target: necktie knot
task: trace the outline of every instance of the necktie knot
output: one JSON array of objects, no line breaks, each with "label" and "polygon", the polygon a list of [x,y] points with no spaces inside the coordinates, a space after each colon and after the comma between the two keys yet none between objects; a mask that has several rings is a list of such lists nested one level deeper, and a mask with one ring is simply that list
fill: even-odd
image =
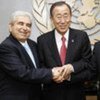
[{"label": "necktie knot", "polygon": [[61,39],[64,44],[66,40],[66,39],[63,35],[63,37]]}]

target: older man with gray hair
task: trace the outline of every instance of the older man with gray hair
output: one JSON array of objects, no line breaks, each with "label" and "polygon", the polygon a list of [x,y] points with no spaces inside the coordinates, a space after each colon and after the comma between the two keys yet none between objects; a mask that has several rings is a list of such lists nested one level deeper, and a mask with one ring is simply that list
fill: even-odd
[{"label": "older man with gray hair", "polygon": [[[23,11],[17,11],[12,14],[9,24],[9,30],[10,34],[0,45],[0,100],[40,100],[41,92],[41,83],[47,83],[52,81],[53,80],[57,79],[57,78],[60,74],[59,72],[59,68],[48,69],[44,68],[40,68],[39,60],[38,59],[37,46],[35,42],[29,39],[30,33],[31,35],[32,20],[32,16],[30,13]],[[63,69],[62,67],[61,70]]]}]

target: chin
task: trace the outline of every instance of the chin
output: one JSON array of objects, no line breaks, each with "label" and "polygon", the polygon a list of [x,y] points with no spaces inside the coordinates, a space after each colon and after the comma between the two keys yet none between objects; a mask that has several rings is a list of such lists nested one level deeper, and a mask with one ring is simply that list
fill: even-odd
[{"label": "chin", "polygon": [[66,33],[67,30],[62,30],[59,32]]}]

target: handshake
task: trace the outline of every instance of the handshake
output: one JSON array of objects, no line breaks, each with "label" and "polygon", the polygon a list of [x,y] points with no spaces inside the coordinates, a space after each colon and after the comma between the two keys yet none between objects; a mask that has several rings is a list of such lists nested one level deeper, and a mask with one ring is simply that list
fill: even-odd
[{"label": "handshake", "polygon": [[65,80],[70,80],[71,74],[73,72],[74,72],[73,66],[70,64],[66,64],[66,65],[59,67],[55,67],[52,69],[53,79],[54,82],[59,83],[63,82]]}]

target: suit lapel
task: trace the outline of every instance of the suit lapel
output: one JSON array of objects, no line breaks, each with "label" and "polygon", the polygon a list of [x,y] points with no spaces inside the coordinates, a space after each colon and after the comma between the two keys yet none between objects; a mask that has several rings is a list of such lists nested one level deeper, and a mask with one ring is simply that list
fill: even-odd
[{"label": "suit lapel", "polygon": [[37,52],[37,48],[34,44],[33,46],[33,42],[32,44],[29,40],[27,41],[30,48],[34,57],[35,62],[37,67],[39,67],[39,61]]},{"label": "suit lapel", "polygon": [[48,38],[50,38],[49,44],[51,45],[49,45],[51,50],[50,50],[53,56],[54,60],[55,60],[57,65],[61,65],[61,62],[59,54],[57,47],[56,40],[55,41],[54,29],[50,34],[52,35]]},{"label": "suit lapel", "polygon": [[14,37],[10,35],[11,42],[12,40],[13,42],[16,46],[16,47],[19,51],[21,53],[19,54],[20,58],[24,63],[26,66],[32,68],[34,66],[31,60],[31,59],[25,49]]},{"label": "suit lapel", "polygon": [[[71,61],[72,61],[73,56],[72,58],[74,52],[75,52],[76,41],[75,43],[76,36],[75,32],[71,29],[70,28],[69,35],[68,46],[66,56],[65,64],[70,62]],[[55,60],[57,65],[62,65],[60,58],[59,52],[58,51],[56,42],[54,33],[54,29],[50,34],[52,36],[49,36],[50,40],[47,42],[49,42],[49,46],[51,47],[49,47],[54,59]]]},{"label": "suit lapel", "polygon": [[22,52],[26,61],[24,62],[26,62],[29,67],[30,65],[30,68],[34,66],[34,64],[33,64],[31,59],[26,51],[24,47],[20,47],[21,51],[24,51]]},{"label": "suit lapel", "polygon": [[75,49],[75,40],[76,36],[74,31],[71,29],[70,29],[69,33],[69,37],[67,50],[66,57],[66,62],[64,63],[70,63],[68,62],[72,61],[72,60],[73,56],[72,58],[73,54],[73,53]]},{"label": "suit lapel", "polygon": [[[68,46],[66,56],[65,64],[70,62],[71,60],[72,62],[73,57],[71,56],[74,56],[75,48],[76,44],[77,46],[76,39],[76,35],[75,31],[72,30],[74,29],[70,29],[69,34]],[[49,46],[51,47],[49,47],[52,54],[54,58],[54,60],[55,60],[57,65],[62,65],[60,58],[60,56],[57,48],[56,39],[55,41],[54,29],[50,34],[49,38],[51,39],[47,42],[49,42]]]}]

